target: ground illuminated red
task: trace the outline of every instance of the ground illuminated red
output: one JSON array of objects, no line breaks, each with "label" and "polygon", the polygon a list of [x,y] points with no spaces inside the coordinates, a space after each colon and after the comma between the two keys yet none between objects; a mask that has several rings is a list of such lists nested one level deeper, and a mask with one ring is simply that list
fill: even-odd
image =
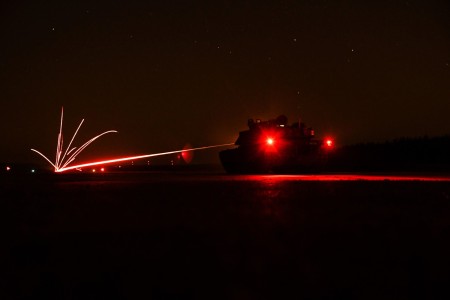
[{"label": "ground illuminated red", "polygon": [[248,175],[242,176],[247,180],[260,180],[283,181],[450,181],[450,175],[387,175],[355,174],[315,174],[313,175]]}]

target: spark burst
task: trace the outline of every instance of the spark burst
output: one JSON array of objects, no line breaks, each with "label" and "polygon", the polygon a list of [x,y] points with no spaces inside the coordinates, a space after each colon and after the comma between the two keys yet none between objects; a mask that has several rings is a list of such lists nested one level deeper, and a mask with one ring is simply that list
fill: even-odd
[{"label": "spark burst", "polygon": [[158,156],[180,153],[193,151],[213,148],[233,145],[233,143],[224,144],[209,146],[179,150],[157,153],[124,157],[97,161],[74,165],[69,166],[84,149],[100,137],[108,133],[117,133],[117,130],[112,130],[106,131],[92,138],[80,147],[77,150],[77,147],[70,148],[78,132],[84,121],[84,119],[81,121],[63,155],[63,136],[62,132],[63,122],[63,108],[61,112],[60,130],[58,136],[55,160],[55,162],[53,162],[43,154],[37,150],[31,149],[49,162],[54,168],[57,173],[75,169],[79,169],[85,167],[108,164],[113,163],[140,159]]},{"label": "spark burst", "polygon": [[117,130],[109,130],[102,133],[92,138],[86,142],[79,148],[76,147],[70,148],[76,136],[84,121],[84,118],[79,124],[66,149],[63,154],[63,136],[62,132],[63,124],[63,107],[61,113],[60,126],[60,130],[58,135],[56,152],[55,159],[54,163],[48,158],[38,150],[32,149],[31,150],[42,156],[45,159],[53,166],[56,172],[62,172],[67,168],[69,164],[73,162],[80,153],[93,142],[102,136],[108,133],[117,133]]}]

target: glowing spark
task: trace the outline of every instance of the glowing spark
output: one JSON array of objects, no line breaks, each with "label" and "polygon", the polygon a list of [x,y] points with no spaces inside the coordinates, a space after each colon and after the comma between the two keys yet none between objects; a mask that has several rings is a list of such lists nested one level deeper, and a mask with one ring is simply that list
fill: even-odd
[{"label": "glowing spark", "polygon": [[[54,168],[56,172],[60,172],[60,170],[66,167],[75,160],[78,155],[88,146],[97,139],[102,136],[108,133],[115,133],[118,131],[111,130],[104,132],[94,137],[89,140],[79,148],[75,147],[71,149],[70,148],[76,136],[84,121],[84,118],[78,126],[68,146],[63,155],[63,135],[62,131],[63,125],[63,107],[61,113],[60,126],[60,130],[58,134],[57,145],[55,159],[54,163],[48,158],[43,154],[36,149],[30,149],[40,155],[50,163]],[[65,159],[67,155],[70,155],[66,160]]]},{"label": "glowing spark", "polygon": [[165,152],[150,154],[134,156],[125,157],[93,162],[76,165],[68,167],[59,168],[56,172],[63,172],[69,170],[75,169],[79,169],[92,166],[101,165],[120,162],[140,159],[158,156],[173,154],[185,152],[194,151],[213,148],[227,146],[234,145],[234,143],[228,143],[230,144],[225,144],[209,146],[194,148],[180,150]]}]

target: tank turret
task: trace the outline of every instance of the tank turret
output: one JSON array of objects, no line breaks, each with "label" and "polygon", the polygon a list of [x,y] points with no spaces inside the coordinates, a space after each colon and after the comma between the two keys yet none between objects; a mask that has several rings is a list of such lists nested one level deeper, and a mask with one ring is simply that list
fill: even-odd
[{"label": "tank turret", "polygon": [[237,148],[224,150],[219,153],[222,164],[226,171],[230,173],[296,173],[307,172],[319,169],[326,161],[328,156],[334,145],[328,138],[326,142],[322,139],[316,139],[314,131],[312,127],[307,127],[301,120],[288,126],[288,119],[285,115],[281,115],[276,118],[265,121],[258,119],[248,119],[247,125],[249,129],[240,132],[235,144]]}]

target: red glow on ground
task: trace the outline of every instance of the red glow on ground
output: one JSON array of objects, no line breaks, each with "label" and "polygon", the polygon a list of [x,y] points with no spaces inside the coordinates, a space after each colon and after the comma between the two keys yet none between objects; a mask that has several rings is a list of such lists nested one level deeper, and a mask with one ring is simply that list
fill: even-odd
[{"label": "red glow on ground", "polygon": [[416,181],[439,182],[450,182],[450,175],[437,176],[431,175],[381,175],[359,174],[315,174],[313,175],[244,175],[242,178],[245,180],[257,180],[255,181],[265,180],[278,182],[287,181]]}]

